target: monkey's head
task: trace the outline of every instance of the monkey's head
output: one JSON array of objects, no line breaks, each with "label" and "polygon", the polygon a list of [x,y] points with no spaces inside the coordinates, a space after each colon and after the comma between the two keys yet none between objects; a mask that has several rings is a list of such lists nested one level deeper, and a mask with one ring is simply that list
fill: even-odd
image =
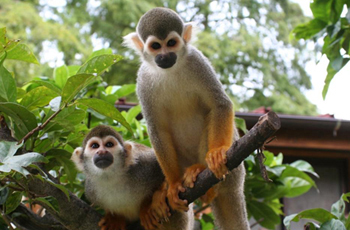
[{"label": "monkey's head", "polygon": [[142,56],[144,60],[159,67],[159,68],[166,69],[173,67],[177,63],[178,57],[186,47],[186,44],[191,40],[192,32],[192,24],[185,24],[177,13],[170,9],[159,7],[147,12],[143,15],[138,23],[136,31],[124,37],[124,44],[129,47],[137,51]]},{"label": "monkey's head", "polygon": [[122,137],[112,128],[108,126],[103,125],[99,125],[91,130],[85,138],[82,147],[76,148],[72,156],[72,159],[76,165],[79,170],[87,172],[96,172],[105,171],[115,167],[123,167],[128,156],[128,151],[124,145]]}]

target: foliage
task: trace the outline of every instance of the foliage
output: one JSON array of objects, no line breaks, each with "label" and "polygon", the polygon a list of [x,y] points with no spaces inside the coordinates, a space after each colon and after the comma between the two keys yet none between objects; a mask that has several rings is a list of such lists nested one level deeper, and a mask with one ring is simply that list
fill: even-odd
[{"label": "foliage", "polygon": [[350,230],[350,220],[349,216],[345,214],[346,206],[345,202],[349,203],[350,192],[342,195],[338,201],[333,204],[331,208],[331,212],[323,209],[312,209],[303,211],[299,213],[288,216],[284,219],[284,224],[289,230],[292,221],[297,222],[301,219],[306,219],[315,221],[318,223],[312,222],[306,223],[307,229],[314,230],[335,230],[333,229],[342,230]]},{"label": "foliage", "polygon": [[[68,190],[83,198],[82,175],[78,173],[70,159],[73,149],[81,145],[83,138],[90,128],[102,123],[111,125],[127,139],[133,138],[140,143],[150,145],[146,127],[143,121],[136,120],[136,116],[141,112],[141,106],[135,106],[127,112],[119,112],[113,105],[119,98],[134,92],[136,88],[134,84],[119,86],[107,86],[101,76],[113,65],[119,62],[122,58],[118,55],[112,54],[111,50],[105,49],[94,52],[82,66],[60,66],[52,71],[53,78],[35,78],[23,87],[17,88],[13,75],[2,64],[15,56],[17,61],[23,61],[38,62],[25,45],[6,37],[6,29],[1,27],[0,32],[1,36],[0,47],[4,47],[0,53],[0,88],[0,114],[2,121],[6,121],[18,142],[10,141],[0,141],[0,205],[2,216],[0,223],[0,229],[8,229],[9,218],[18,215],[14,211],[22,203],[39,204],[47,209],[59,212],[58,202],[54,196],[42,197],[29,191],[26,185],[30,178],[35,178],[54,186],[63,192],[69,198]],[[260,175],[260,170],[253,155],[245,160],[247,170],[246,189],[246,194],[249,216],[258,221],[260,225],[271,229],[279,222],[279,218],[281,205],[278,199],[284,196],[293,197],[308,191],[315,183],[305,172],[315,174],[311,166],[303,161],[298,161],[288,165],[282,163],[282,155],[275,156],[271,153],[265,151],[267,169],[272,183],[265,182]],[[212,229],[213,219],[210,215],[202,218],[203,229]],[[240,129],[245,130],[245,123],[238,119],[237,123]],[[26,55],[13,55],[26,51]],[[23,196],[27,197],[28,201],[22,201]],[[3,131],[3,123],[0,130]]]},{"label": "foliage", "polygon": [[[304,24],[298,25],[292,32],[296,39],[312,39],[316,41],[323,39],[323,46],[321,51],[323,55],[326,55],[329,60],[327,71],[328,73],[325,80],[325,84],[322,92],[323,98],[325,98],[331,81],[335,75],[337,73],[348,63],[350,52],[350,5],[348,1],[344,0],[314,0],[310,5],[314,18],[310,21]],[[340,17],[346,7],[348,11],[344,17]]]},{"label": "foliage", "polygon": [[[235,102],[236,109],[252,110],[262,106],[271,107],[276,112],[291,114],[316,115],[316,107],[308,101],[304,95],[304,91],[311,88],[310,78],[304,69],[306,63],[310,58],[310,54],[303,50],[305,43],[289,40],[289,31],[298,24],[306,22],[299,5],[289,0],[249,1],[235,0],[231,1],[173,0],[130,1],[120,0],[111,0],[81,1],[73,0],[61,1],[67,4],[60,5],[54,1],[31,1],[34,2],[4,0],[1,13],[0,26],[11,26],[13,35],[29,42],[36,53],[42,55],[41,62],[50,62],[51,66],[59,61],[61,55],[66,64],[81,65],[92,49],[92,45],[105,48],[109,47],[116,53],[125,57],[122,65],[114,66],[104,76],[105,81],[112,85],[119,84],[134,83],[139,63],[137,56],[129,50],[122,46],[122,37],[135,30],[137,22],[143,13],[156,6],[165,6],[178,11],[185,21],[195,21],[200,29],[195,44],[211,61],[227,91]],[[17,83],[23,83],[28,77],[27,68],[21,68],[22,64],[7,62],[6,66],[17,74]],[[29,76],[52,76],[47,64],[39,67],[30,66],[31,70]],[[58,50],[59,57],[47,55],[48,46]],[[135,96],[128,99],[136,100]]]}]

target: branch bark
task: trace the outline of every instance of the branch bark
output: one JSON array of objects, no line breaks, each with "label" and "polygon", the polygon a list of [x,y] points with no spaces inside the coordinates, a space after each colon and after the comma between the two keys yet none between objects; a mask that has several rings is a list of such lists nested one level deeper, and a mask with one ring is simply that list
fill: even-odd
[{"label": "branch bark", "polygon": [[[54,217],[56,221],[62,224],[62,227],[57,225],[57,229],[80,230],[99,230],[98,223],[102,216],[93,208],[77,197],[73,194],[69,194],[69,200],[63,192],[54,186],[46,182],[44,182],[34,177],[33,177],[27,181],[28,191],[38,196],[51,196],[56,198],[58,202],[60,211],[57,212],[47,207],[47,212],[49,212],[51,217]],[[227,167],[231,170],[239,166],[243,160],[251,154],[255,150],[264,145],[264,144],[280,127],[280,121],[277,115],[273,112],[269,112],[259,118],[259,120],[255,126],[244,136],[234,143],[232,147],[228,150],[227,155],[228,162]],[[197,178],[194,188],[187,188],[185,192],[179,194],[181,199],[186,199],[190,203],[206,193],[205,192],[219,181],[209,169],[205,169]],[[129,229],[141,229],[137,223],[127,228]],[[33,230],[39,228],[32,228],[28,227],[27,230]],[[33,220],[34,216],[30,217],[28,213],[29,218]],[[24,213],[29,210],[22,211]],[[36,219],[40,217],[35,217]]]}]

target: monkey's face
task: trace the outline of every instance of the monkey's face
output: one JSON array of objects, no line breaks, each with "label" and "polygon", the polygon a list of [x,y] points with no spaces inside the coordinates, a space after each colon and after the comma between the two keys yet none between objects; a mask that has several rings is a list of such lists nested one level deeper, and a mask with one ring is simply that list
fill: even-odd
[{"label": "monkey's face", "polygon": [[159,67],[163,69],[167,69],[173,67],[176,63],[179,51],[185,46],[183,40],[179,34],[173,31],[169,33],[169,34],[164,40],[160,40],[160,39],[152,35],[148,37],[145,43],[144,53],[145,59],[149,62],[153,62]]},{"label": "monkey's face", "polygon": [[98,137],[93,137],[89,139],[86,145],[84,152],[84,158],[85,164],[88,168],[93,167],[91,168],[105,169],[109,167],[114,164],[114,165],[122,160],[125,151],[121,145],[118,141],[114,136],[106,136],[102,138]]}]

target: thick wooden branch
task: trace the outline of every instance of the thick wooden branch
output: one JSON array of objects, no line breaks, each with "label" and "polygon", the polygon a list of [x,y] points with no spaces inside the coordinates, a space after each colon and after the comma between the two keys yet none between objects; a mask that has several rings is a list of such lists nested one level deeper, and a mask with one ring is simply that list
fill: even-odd
[{"label": "thick wooden branch", "polygon": [[[280,127],[280,120],[276,113],[270,111],[270,112],[260,117],[259,120],[252,129],[248,132],[241,138],[235,142],[227,152],[227,166],[229,170],[232,170],[240,165],[242,161],[257,149],[261,147]],[[216,178],[214,174],[207,168],[199,174],[195,183],[194,188],[186,188],[186,192],[178,194],[180,198],[188,201],[188,203],[191,203],[206,193],[206,191],[219,182],[220,180]]]}]

